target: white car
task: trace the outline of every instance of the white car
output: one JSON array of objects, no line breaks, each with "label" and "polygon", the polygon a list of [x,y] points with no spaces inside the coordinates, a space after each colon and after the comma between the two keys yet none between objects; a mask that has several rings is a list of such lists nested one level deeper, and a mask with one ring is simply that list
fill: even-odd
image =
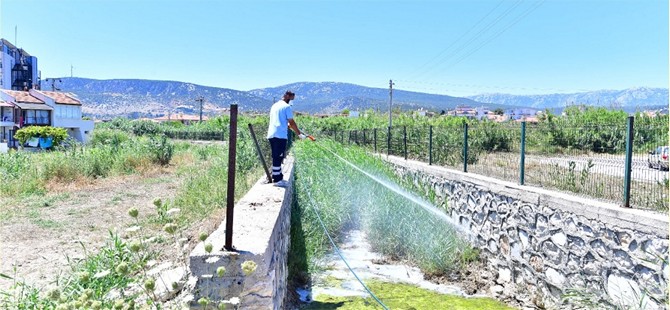
[{"label": "white car", "polygon": [[668,170],[669,166],[669,159],[668,161],[669,153],[669,146],[659,146],[654,150],[649,152],[648,159],[648,167],[663,170]]}]

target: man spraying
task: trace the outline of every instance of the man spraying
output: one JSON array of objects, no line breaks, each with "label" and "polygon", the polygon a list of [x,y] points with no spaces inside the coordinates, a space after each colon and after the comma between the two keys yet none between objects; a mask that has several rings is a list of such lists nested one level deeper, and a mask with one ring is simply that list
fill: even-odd
[{"label": "man spraying", "polygon": [[[267,139],[270,141],[272,156],[272,180],[275,186],[284,187],[288,184],[283,178],[281,167],[282,161],[285,155],[288,138],[288,128],[292,130],[302,139],[309,137],[300,131],[293,118],[292,106],[288,103],[295,98],[295,94],[290,91],[286,91],[282,99],[272,105],[269,115],[269,122]],[[314,138],[309,136],[310,139],[314,140]]]}]

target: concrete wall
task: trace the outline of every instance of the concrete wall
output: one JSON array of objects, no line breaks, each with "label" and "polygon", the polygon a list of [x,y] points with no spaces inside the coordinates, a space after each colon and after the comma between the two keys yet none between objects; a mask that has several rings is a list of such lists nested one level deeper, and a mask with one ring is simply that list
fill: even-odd
[{"label": "concrete wall", "polygon": [[[202,297],[206,297],[213,301],[215,305],[222,300],[229,300],[234,297],[240,298],[240,309],[282,309],[287,292],[287,260],[290,238],[290,215],[293,192],[292,158],[287,158],[283,168],[285,178],[291,181],[287,188],[275,187],[271,184],[263,184],[264,177],[255,184],[249,191],[234,207],[233,244],[237,251],[231,252],[223,250],[225,242],[225,218],[221,222],[220,227],[190,253],[190,269],[192,276],[197,277],[192,308],[198,308],[197,301]],[[246,261],[256,262],[257,270],[248,276],[242,271],[241,264]],[[216,269],[222,266],[227,270],[222,277],[217,276]],[[204,243],[211,243],[214,250],[207,254],[204,248]]]},{"label": "concrete wall", "polygon": [[[428,185],[436,192],[442,204],[447,206],[451,217],[470,231],[473,245],[481,250],[491,272],[498,275],[490,291],[502,299],[515,299],[526,306],[562,309],[571,307],[560,299],[572,289],[576,289],[581,297],[591,298],[597,308],[617,307],[640,309],[667,308],[668,254],[668,214],[621,208],[619,206],[570,195],[442,168],[389,156],[388,161],[394,164],[398,174],[412,178],[418,184]],[[658,300],[666,300],[663,306]]]}]

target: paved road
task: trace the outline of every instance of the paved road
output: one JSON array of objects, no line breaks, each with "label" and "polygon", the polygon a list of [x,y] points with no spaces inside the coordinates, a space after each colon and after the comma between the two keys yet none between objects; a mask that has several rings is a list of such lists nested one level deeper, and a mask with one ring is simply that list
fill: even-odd
[{"label": "paved road", "polygon": [[[526,155],[526,163],[535,163],[543,165],[553,165],[557,164],[561,167],[565,168],[569,168],[570,162],[575,162],[575,171],[582,171],[587,165],[590,159],[592,166],[589,171],[593,173],[597,173],[619,177],[624,177],[625,156],[615,155],[605,157],[569,156],[556,156],[548,157],[533,155]],[[661,171],[657,169],[649,169],[646,157],[641,155],[636,155],[632,161],[632,178],[637,181],[655,183],[662,182],[669,177],[668,171]]]}]

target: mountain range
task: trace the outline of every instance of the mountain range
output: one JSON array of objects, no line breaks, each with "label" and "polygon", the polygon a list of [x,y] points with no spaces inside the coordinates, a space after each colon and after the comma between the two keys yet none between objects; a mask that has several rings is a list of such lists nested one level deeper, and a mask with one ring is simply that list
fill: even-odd
[{"label": "mountain range", "polygon": [[[62,91],[74,93],[83,103],[83,114],[99,118],[122,116],[133,118],[142,117],[153,117],[176,113],[199,114],[199,103],[194,100],[200,96],[204,98],[203,113],[207,115],[219,115],[233,103],[237,103],[241,112],[254,113],[265,113],[274,101],[278,100],[287,89],[296,92],[294,110],[309,113],[338,113],[345,109],[354,110],[374,109],[381,111],[388,111],[389,99],[389,89],[373,88],[348,83],[330,82],[301,82],[280,86],[246,91],[198,85],[186,82],[128,79],[99,80],[74,77],[64,77],[59,79],[55,86]],[[399,90],[393,89],[393,108],[408,110],[424,109],[438,112],[449,110],[458,106],[485,107],[492,109],[500,108],[504,109],[525,107],[541,110],[546,109],[559,110],[567,105],[582,104],[622,109],[629,111],[668,108],[668,89],[660,88],[632,88],[624,90],[607,90],[570,94],[527,95],[487,94],[465,97],[457,97]],[[50,90],[51,85],[42,85],[42,89]]]}]

